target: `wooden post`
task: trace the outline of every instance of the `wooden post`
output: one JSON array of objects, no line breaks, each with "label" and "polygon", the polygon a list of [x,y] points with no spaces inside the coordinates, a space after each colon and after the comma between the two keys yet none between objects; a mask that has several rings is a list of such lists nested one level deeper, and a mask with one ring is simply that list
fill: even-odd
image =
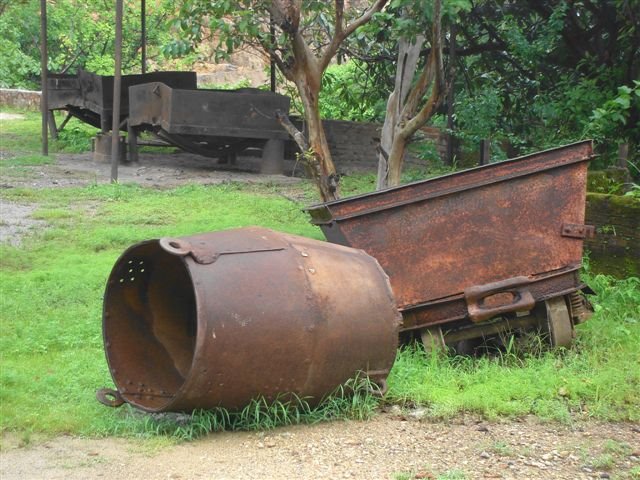
[{"label": "wooden post", "polygon": [[116,14],[115,25],[116,29],[115,36],[115,60],[114,83],[112,118],[112,129],[111,133],[112,137],[111,166],[111,182],[114,183],[118,181],[118,168],[120,149],[119,139],[120,123],[121,89],[122,32],[123,0],[116,0]]},{"label": "wooden post", "polygon": [[146,73],[146,65],[147,61],[146,56],[146,10],[146,0],[141,0],[141,73],[144,74]]},{"label": "wooden post", "polygon": [[[276,63],[273,54],[270,54],[270,89],[272,92],[276,92]],[[273,20],[272,15],[270,15],[270,40],[272,48],[275,43],[275,28]]]},{"label": "wooden post", "polygon": [[48,156],[48,84],[48,56],[47,33],[47,9],[46,0],[41,0],[40,5],[41,35],[41,102],[40,102],[42,121],[42,128],[41,132],[42,140],[42,155]]},{"label": "wooden post", "polygon": [[618,145],[618,164],[617,166],[621,168],[627,169],[628,167],[627,163],[629,151],[629,144],[627,143],[622,143]]},{"label": "wooden post", "polygon": [[50,135],[52,139],[57,139],[58,137],[58,131],[56,123],[55,116],[53,111],[48,111],[47,115],[48,121],[48,127]]},{"label": "wooden post", "polygon": [[484,139],[480,141],[480,159],[479,164],[482,165],[486,165],[490,163],[490,140],[488,139]]},{"label": "wooden post", "polygon": [[139,162],[138,148],[137,137],[137,133],[134,128],[130,124],[127,120],[127,133],[129,156],[131,162],[135,163]]},{"label": "wooden post", "polygon": [[261,174],[267,174],[282,175],[284,172],[284,149],[285,143],[283,140],[275,139],[269,139],[263,148],[262,154],[261,169]]},{"label": "wooden post", "polygon": [[455,81],[456,41],[457,30],[455,22],[452,21],[450,33],[449,58],[449,75],[450,87],[448,92],[447,105],[447,127],[448,131],[447,154],[447,165],[453,165],[454,155],[455,154],[453,133],[454,125],[454,111],[455,93],[454,91]]}]

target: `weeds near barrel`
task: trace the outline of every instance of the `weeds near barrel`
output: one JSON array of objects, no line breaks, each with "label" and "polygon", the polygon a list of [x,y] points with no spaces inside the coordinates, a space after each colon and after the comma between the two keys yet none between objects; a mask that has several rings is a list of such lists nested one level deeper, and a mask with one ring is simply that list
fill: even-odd
[{"label": "weeds near barrel", "polygon": [[307,400],[292,394],[270,401],[262,397],[253,400],[241,410],[231,411],[224,408],[217,408],[210,410],[197,410],[189,414],[144,414],[128,406],[115,413],[119,418],[103,434],[130,435],[147,437],[152,436],[165,436],[181,441],[192,440],[214,432],[229,431],[256,431],[269,430],[283,426],[303,424],[313,424],[322,421],[350,419],[365,420],[371,417],[378,407],[380,399],[375,394],[377,387],[367,377],[358,375],[337,388],[316,406],[311,407]]}]

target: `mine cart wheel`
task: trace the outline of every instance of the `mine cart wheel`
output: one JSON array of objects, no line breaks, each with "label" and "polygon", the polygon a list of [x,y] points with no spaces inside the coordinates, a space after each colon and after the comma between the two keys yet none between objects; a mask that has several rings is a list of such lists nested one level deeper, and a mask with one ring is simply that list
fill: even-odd
[{"label": "mine cart wheel", "polygon": [[552,347],[567,347],[571,345],[574,337],[574,330],[573,325],[564,296],[548,299],[545,303],[546,309],[546,316],[547,328],[550,342]]},{"label": "mine cart wheel", "polygon": [[441,327],[430,327],[428,328],[424,328],[420,330],[421,339],[426,352],[439,351],[444,351],[446,347]]}]

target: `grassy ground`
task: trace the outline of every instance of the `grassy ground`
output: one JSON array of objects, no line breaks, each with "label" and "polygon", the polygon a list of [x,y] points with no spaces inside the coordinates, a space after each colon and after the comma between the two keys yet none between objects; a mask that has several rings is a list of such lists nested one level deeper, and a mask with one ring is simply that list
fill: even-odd
[{"label": "grassy ground", "polygon": [[568,422],[579,416],[604,420],[640,420],[640,289],[640,280],[636,278],[619,281],[602,275],[585,277],[587,281],[598,294],[592,298],[596,311],[594,317],[584,324],[577,327],[578,333],[575,345],[569,350],[561,352],[550,352],[537,340],[527,342],[526,347],[515,347],[479,358],[426,355],[421,349],[407,348],[400,352],[389,380],[391,401],[419,403],[428,407],[428,414],[437,418],[448,418],[462,411],[479,413],[489,418],[501,415],[513,416],[533,414],[541,418]]},{"label": "grassy ground", "polygon": [[[98,185],[84,188],[8,189],[0,191],[1,200],[38,205],[34,216],[50,225],[25,239],[20,247],[0,246],[0,429],[20,432],[65,433],[94,435],[117,434],[172,434],[186,439],[220,422],[220,412],[198,412],[186,423],[139,414],[127,409],[111,410],[97,403],[93,394],[97,388],[112,385],[102,350],[101,325],[102,296],[107,276],[117,257],[135,241],[163,236],[177,236],[256,224],[278,230],[321,239],[321,231],[309,224],[301,209],[304,205],[284,199],[276,187],[229,185],[214,186],[188,186],[161,191],[128,185]],[[548,352],[542,347],[529,354],[515,348],[482,358],[428,356],[417,347],[400,351],[389,381],[387,401],[423,405],[433,418],[447,418],[462,412],[473,412],[489,417],[533,414],[545,419],[569,421],[577,417],[640,421],[640,279],[621,281],[588,275],[587,279],[595,291],[596,316],[578,328],[577,345],[567,352]],[[26,167],[48,161],[37,154],[29,139],[37,135],[38,123],[29,117],[22,125],[3,128],[1,146],[8,150],[21,145],[21,155],[2,160]],[[374,177],[365,175],[345,178],[345,194],[370,189]],[[365,397],[354,415],[345,404],[335,410],[347,416],[366,416],[372,399]],[[333,413],[320,412],[310,419],[331,417]],[[15,137],[6,144],[7,132]]]}]

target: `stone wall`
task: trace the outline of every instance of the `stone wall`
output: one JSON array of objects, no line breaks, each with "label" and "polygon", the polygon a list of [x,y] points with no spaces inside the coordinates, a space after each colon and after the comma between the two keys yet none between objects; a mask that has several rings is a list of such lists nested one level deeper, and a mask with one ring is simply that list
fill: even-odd
[{"label": "stone wall", "polygon": [[599,273],[605,273],[621,278],[632,276],[640,276],[640,199],[636,197],[620,195],[611,195],[595,193],[588,193],[586,207],[586,224],[596,226],[596,238],[585,240],[585,250],[589,251],[589,258],[592,271]]},{"label": "stone wall", "polygon": [[[336,120],[324,120],[323,122],[328,143],[337,169],[342,173],[348,173],[354,171],[370,170],[375,171],[377,167],[378,155],[377,148],[379,144],[382,125],[378,123],[356,122]],[[423,138],[433,141],[440,156],[444,161],[446,157],[448,136],[442,133],[439,129],[431,127],[423,127],[420,132]],[[408,154],[404,164],[409,167],[419,167],[425,162]],[[292,157],[295,151],[295,147],[292,142],[287,149],[287,156]],[[298,119],[291,120],[301,130],[302,122]]]},{"label": "stone wall", "polygon": [[14,89],[0,89],[0,108],[13,108],[21,110],[40,110],[40,99],[41,93],[38,91],[33,91]]}]

